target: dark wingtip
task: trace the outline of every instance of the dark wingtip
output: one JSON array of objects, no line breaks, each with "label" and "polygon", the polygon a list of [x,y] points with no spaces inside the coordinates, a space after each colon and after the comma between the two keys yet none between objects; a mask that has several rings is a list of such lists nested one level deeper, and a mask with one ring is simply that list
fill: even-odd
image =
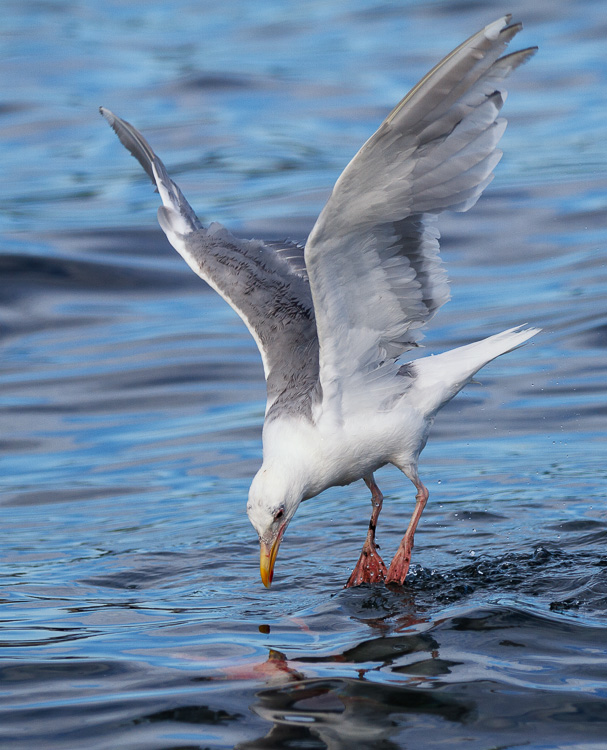
[{"label": "dark wingtip", "polygon": [[111,126],[115,120],[115,115],[108,109],[102,106],[99,107],[99,112],[106,120]]},{"label": "dark wingtip", "polygon": [[152,166],[155,162],[157,158],[152,149],[140,132],[129,123],[117,116],[112,111],[102,106],[98,110],[114,131],[123,145],[139,162],[156,187],[156,178]]}]

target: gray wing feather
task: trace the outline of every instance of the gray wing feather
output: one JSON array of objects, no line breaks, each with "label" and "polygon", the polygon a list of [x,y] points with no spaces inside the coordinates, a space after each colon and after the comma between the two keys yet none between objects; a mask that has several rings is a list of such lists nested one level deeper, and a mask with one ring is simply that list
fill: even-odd
[{"label": "gray wing feather", "polygon": [[281,257],[287,261],[291,270],[302,278],[308,281],[307,269],[305,263],[305,246],[299,244],[289,240],[285,240],[281,242],[273,241],[266,241],[265,244],[272,249]]},{"label": "gray wing feather", "polygon": [[493,176],[492,171],[502,155],[496,147],[507,123],[497,118],[505,97],[502,80],[536,50],[530,48],[500,58],[506,46],[522,26],[507,26],[511,17],[504,17],[483,29],[447,56],[399,103],[342,173],[307,242],[305,256],[314,302],[320,349],[320,378],[325,398],[341,393],[347,380],[373,370],[415,345],[420,336],[420,329],[449,298],[448,282],[439,257],[437,214],[446,209],[464,211],[473,205]]},{"label": "gray wing feather", "polygon": [[272,416],[272,409],[298,413],[311,419],[311,398],[318,381],[318,344],[312,300],[308,279],[289,266],[288,251],[286,255],[260,241],[235,238],[221,225],[214,223],[206,229],[196,230],[174,244],[191,268],[229,302],[248,327],[261,352],[267,384],[268,400],[268,416]]},{"label": "gray wing feather", "polygon": [[171,180],[163,163],[156,155],[141,133],[128,122],[120,118],[106,108],[100,107],[100,112],[112,128],[125,148],[136,158],[151,180],[156,189],[167,203],[169,207],[179,208],[179,212],[185,225],[191,230],[200,229],[202,225],[178,186]]},{"label": "gray wing feather", "polygon": [[140,163],[155,185],[163,203],[158,212],[158,219],[170,242],[195,272],[222,296],[241,317],[254,337],[262,357],[268,390],[268,416],[278,407],[311,417],[311,400],[318,382],[318,344],[311,293],[306,271],[303,248],[293,243],[270,243],[236,238],[218,223],[203,227],[179,188],[170,178],[163,164],[140,133],[134,127],[102,107],[101,112],[112,127],[123,144]]}]

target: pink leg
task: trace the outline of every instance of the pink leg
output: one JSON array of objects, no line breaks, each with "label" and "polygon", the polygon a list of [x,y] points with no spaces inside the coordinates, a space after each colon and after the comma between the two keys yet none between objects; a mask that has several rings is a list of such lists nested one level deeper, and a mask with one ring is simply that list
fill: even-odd
[{"label": "pink leg", "polygon": [[414,542],[414,536],[417,525],[425,507],[428,499],[429,493],[427,489],[422,483],[416,475],[413,481],[417,490],[416,501],[416,505],[408,527],[395,556],[389,568],[386,579],[386,583],[396,583],[402,585],[405,581],[409,568]]},{"label": "pink leg", "polygon": [[385,564],[377,551],[377,547],[375,543],[375,533],[377,522],[382,506],[383,496],[372,475],[363,479],[372,493],[373,509],[365,542],[359,559],[345,587],[357,586],[363,583],[374,583],[384,581],[387,572]]}]

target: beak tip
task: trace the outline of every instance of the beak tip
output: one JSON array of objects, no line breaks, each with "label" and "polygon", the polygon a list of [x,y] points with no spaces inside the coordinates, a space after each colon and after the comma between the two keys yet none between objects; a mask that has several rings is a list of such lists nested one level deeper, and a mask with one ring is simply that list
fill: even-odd
[{"label": "beak tip", "polygon": [[277,538],[270,549],[263,543],[261,544],[260,555],[260,573],[263,584],[268,590],[270,587],[273,579],[274,565],[279,545],[280,545],[280,538]]},{"label": "beak tip", "polygon": [[261,579],[265,588],[269,589],[271,587],[273,576],[273,570],[271,566],[267,566],[262,565],[260,573],[261,573]]}]

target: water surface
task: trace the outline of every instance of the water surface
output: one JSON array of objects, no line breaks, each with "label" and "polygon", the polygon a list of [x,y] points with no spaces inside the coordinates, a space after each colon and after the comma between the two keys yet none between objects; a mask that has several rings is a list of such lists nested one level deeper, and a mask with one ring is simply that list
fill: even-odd
[{"label": "water surface", "polygon": [[[525,22],[521,44],[540,44],[541,52],[513,77],[505,110],[510,122],[496,179],[470,214],[444,216],[441,227],[453,298],[432,323],[425,344],[437,352],[525,322],[545,329],[532,343],[492,364],[439,415],[419,468],[432,496],[417,533],[413,572],[401,590],[381,586],[342,590],[365,537],[370,502],[363,483],[331,490],[301,507],[281,548],[272,590],[264,590],[258,578],[257,542],[244,510],[249,481],[260,462],[265,383],[255,344],[235,314],[177,258],[155,223],[157,195],[96,113],[100,103],[138,124],[163,158],[204,222],[218,219],[246,236],[304,239],[341,169],[405,91],[445,53],[504,9],[497,3],[414,2],[202,3],[6,3],[1,36],[6,62],[0,121],[4,192],[0,213],[0,421],[1,582],[0,737],[5,748],[381,748],[603,748],[607,734],[607,516],[605,512],[606,170],[604,123],[607,72],[601,2],[511,3],[508,9]],[[397,471],[385,469],[377,477],[386,499],[377,535],[387,559],[395,551],[413,506],[413,488]]]}]

